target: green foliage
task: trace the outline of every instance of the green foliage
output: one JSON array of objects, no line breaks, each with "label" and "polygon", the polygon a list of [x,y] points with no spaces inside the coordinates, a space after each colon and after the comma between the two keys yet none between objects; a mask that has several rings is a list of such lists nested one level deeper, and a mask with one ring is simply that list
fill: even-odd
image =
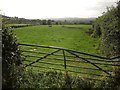
[{"label": "green foliage", "polygon": [[[113,7],[113,6],[109,8],[107,8],[107,12],[103,13],[103,15],[101,17],[97,18],[93,25],[94,25],[94,33],[91,35],[95,36],[99,36],[99,33],[95,33],[97,32],[101,32],[101,42],[100,47],[99,47],[101,51],[105,56],[110,57],[116,56],[120,56],[120,4],[119,4],[120,2],[119,0],[118,5],[117,7]],[[120,83],[120,67],[116,67],[115,69],[114,67],[114,73],[116,78],[115,82],[116,80],[116,83]],[[120,63],[118,63],[116,64],[120,64]]]},{"label": "green foliage", "polygon": [[51,70],[48,71],[42,72],[37,73],[32,71],[32,69],[27,69],[25,70],[27,71],[22,74],[23,78],[22,82],[20,86],[20,88],[34,88],[38,90],[41,88],[43,89],[47,89],[52,88],[53,90],[60,89],[58,90],[68,89],[73,90],[71,89],[80,90],[95,90],[93,89],[100,90],[119,90],[120,85],[118,84],[116,84],[116,82],[114,78],[103,77],[102,76],[101,81],[94,80],[90,80],[85,78],[83,78],[78,75],[74,75],[70,74],[66,71],[64,73],[59,71],[60,72]]},{"label": "green foliage", "polygon": [[101,29],[99,24],[98,23],[98,22],[93,25],[93,30],[92,37],[100,37],[101,35]]},{"label": "green foliage", "polygon": [[91,28],[89,28],[87,32],[86,30],[86,34],[90,35],[89,36],[93,33],[93,29]]},{"label": "green foliage", "polygon": [[116,56],[120,55],[120,50],[119,52],[120,48],[120,45],[119,47],[120,43],[119,39],[120,37],[120,30],[118,28],[118,20],[117,22],[118,18],[116,16],[116,12],[117,12],[116,8],[113,8],[109,10],[107,16],[106,14],[103,18],[104,20],[102,21],[104,22],[103,25],[102,29],[103,27],[102,34],[102,42],[101,46],[102,46],[101,50],[102,50],[104,54],[107,54],[105,55],[109,57],[112,56]]},{"label": "green foliage", "polygon": [[118,9],[115,7],[112,7],[108,8],[106,13],[103,13],[103,15],[101,17],[97,18],[95,22],[94,23],[94,31],[92,35],[92,36],[96,37],[97,36],[101,36],[101,46],[100,48],[104,55],[106,55],[108,57],[112,56],[116,56],[120,55],[120,50],[119,52],[120,48],[120,38],[119,40],[120,36],[120,29],[118,29],[118,20],[119,20],[117,16]]},{"label": "green foliage", "polygon": [[2,29],[2,74],[3,72],[2,77],[3,79],[2,80],[3,88],[15,88],[19,87],[19,80],[18,82],[19,76],[19,71],[17,67],[19,67],[19,66],[21,62],[20,58],[20,54],[18,50],[18,45],[16,41],[17,41],[15,36],[13,34],[12,30],[10,30],[10,29],[3,26]]},{"label": "green foliage", "polygon": [[118,84],[116,83],[116,79],[115,78],[103,77],[102,76],[101,81],[96,81],[94,85],[94,88],[99,88],[96,90],[102,90],[100,89],[105,90],[119,90],[120,88],[120,84]]},{"label": "green foliage", "polygon": [[52,24],[52,20],[48,20],[47,23],[47,25],[51,25]]},{"label": "green foliage", "polygon": [[69,89],[76,88],[80,90],[82,90],[86,88],[90,90],[92,88],[93,84],[93,82],[92,84],[89,80],[85,79],[82,79],[82,78],[78,76],[74,76],[70,75],[66,72],[65,73],[54,71],[52,70],[38,73],[34,73],[30,70],[27,71],[29,72],[25,72],[23,76],[26,78],[23,79],[23,83],[21,83],[21,88],[37,88],[35,89],[44,88],[42,89],[46,88],[59,89],[65,89],[65,88]]},{"label": "green foliage", "polygon": [[17,28],[25,27],[30,26],[32,25],[29,24],[7,24],[6,27]]}]

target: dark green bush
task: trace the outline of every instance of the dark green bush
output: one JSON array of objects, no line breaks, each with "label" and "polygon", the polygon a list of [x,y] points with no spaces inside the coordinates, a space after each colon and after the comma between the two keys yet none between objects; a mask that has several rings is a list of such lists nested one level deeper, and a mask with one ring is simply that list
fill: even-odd
[{"label": "dark green bush", "polygon": [[91,35],[93,33],[93,29],[91,28],[89,28],[86,32],[86,34]]},{"label": "dark green bush", "polygon": [[[96,19],[96,20],[93,24],[94,28],[93,26],[94,31],[92,35],[94,36],[94,37],[99,35],[100,34],[96,32],[101,32],[101,43],[99,48],[102,54],[108,57],[120,56],[120,2],[119,0],[118,5],[117,7],[113,7],[113,6],[108,8],[107,11],[108,12],[103,13],[103,15]],[[120,67],[118,66],[119,67],[115,67],[114,70],[114,74],[116,78],[115,80],[117,85],[117,83],[120,83]],[[120,60],[119,58],[116,60]],[[116,63],[119,64],[120,64],[120,63]],[[114,64],[116,64],[115,62]]]},{"label": "dark green bush", "polygon": [[96,81],[93,88],[97,88],[99,90],[119,90],[120,88],[120,84],[116,84],[116,79],[115,78],[103,77],[102,76],[101,81]]},{"label": "dark green bush", "polygon": [[12,30],[9,30],[11,29],[7,27],[7,29],[3,24],[2,31],[2,84],[3,88],[18,88],[19,86],[19,71],[18,67],[20,67],[21,60],[20,59],[20,54],[18,48],[18,46],[16,38],[13,34]]},{"label": "dark green bush", "polygon": [[92,36],[95,37],[99,36],[101,38],[101,42],[100,49],[103,54],[108,57],[117,56],[119,56],[120,54],[120,29],[117,27],[119,27],[118,23],[120,19],[118,19],[119,13],[117,12],[119,12],[117,7],[112,7],[114,6],[110,7],[107,9],[107,12],[103,13],[103,15],[97,18],[95,22],[93,23],[94,27],[93,28],[94,30]]},{"label": "dark green bush", "polygon": [[102,33],[101,34],[101,29],[100,24],[102,24],[98,22],[102,19],[100,18],[99,18],[95,20],[97,21],[95,23],[94,21],[93,28],[93,33],[90,35],[93,37],[100,37]]}]

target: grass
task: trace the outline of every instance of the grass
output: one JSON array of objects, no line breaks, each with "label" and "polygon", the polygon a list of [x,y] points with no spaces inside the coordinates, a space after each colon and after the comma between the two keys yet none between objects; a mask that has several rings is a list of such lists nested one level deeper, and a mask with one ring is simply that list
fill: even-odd
[{"label": "grass", "polygon": [[61,90],[66,89],[71,90],[75,89],[76,90],[87,90],[85,89],[92,90],[96,89],[99,90],[119,90],[120,86],[119,83],[117,86],[114,79],[112,78],[101,78],[101,81],[91,80],[89,80],[86,78],[81,77],[77,75],[71,75],[66,72],[63,73],[59,71],[60,72],[57,72],[53,70],[47,70],[43,72],[37,73],[39,74],[34,73],[30,70],[26,71],[28,72],[24,71],[21,76],[25,78],[23,79],[21,85],[20,83],[20,88],[36,88],[34,89],[39,90],[40,88],[44,89],[45,87],[45,89],[49,88],[53,90],[59,89]]},{"label": "grass", "polygon": [[[75,50],[92,54],[98,54],[96,48],[97,48],[99,44],[99,40],[97,38],[93,38],[88,35],[85,32],[92,26],[90,25],[63,25],[65,26],[58,25],[54,25],[51,27],[50,27],[47,25],[42,25],[40,26],[32,26],[19,28],[15,28],[14,30],[15,32],[19,43],[40,44],[38,45],[54,46],[61,47]],[[78,58],[66,58],[68,59],[77,60],[81,61],[79,63],[77,62],[67,62],[67,65],[80,66],[91,68],[97,68],[92,65],[88,63],[80,63],[84,61]],[[93,73],[99,74],[103,74],[103,72],[101,73],[101,71],[97,71],[85,69],[69,67],[67,67],[67,70],[73,70],[82,72]],[[35,63],[34,65],[49,67],[58,68],[64,69],[64,66],[54,65],[39,63]],[[50,52],[54,50],[46,49],[39,49],[35,47],[36,48],[31,47],[25,48],[27,47],[23,47],[23,49],[30,50],[36,49],[34,50],[37,51]],[[44,59],[45,60],[41,60],[41,62],[56,63],[60,64],[64,64],[64,61],[62,60],[63,61],[58,60],[54,60]],[[26,57],[27,60],[35,61],[39,58],[31,57]],[[44,56],[45,54],[44,55],[29,53],[28,52],[23,54],[27,55]],[[47,58],[61,58],[63,59],[63,56],[50,56]],[[43,68],[40,68],[42,69],[37,68],[34,68],[34,70],[47,70]],[[94,77],[92,76],[84,75],[84,74],[80,76],[89,77]],[[105,69],[106,66],[99,66],[101,67]],[[24,63],[28,64],[31,62],[26,62]],[[61,52],[57,53],[59,54],[63,53]],[[71,55],[67,53],[65,53],[68,55]]]},{"label": "grass", "polygon": [[88,28],[92,27],[89,25],[64,25],[64,27],[63,27],[59,25],[55,25],[51,27],[49,27],[46,25],[42,25],[40,26],[32,26],[28,27],[20,28],[15,29],[15,32],[17,36],[18,42],[23,43],[37,44],[41,45],[54,46],[66,48],[75,50],[84,52],[89,53],[97,54],[95,53],[97,53],[96,48],[97,47],[99,42],[98,39],[94,38],[92,38],[85,33]]}]

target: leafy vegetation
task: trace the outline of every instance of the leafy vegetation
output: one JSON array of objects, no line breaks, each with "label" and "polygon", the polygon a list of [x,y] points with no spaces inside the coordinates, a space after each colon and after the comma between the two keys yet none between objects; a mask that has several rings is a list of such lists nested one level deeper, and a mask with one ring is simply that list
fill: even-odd
[{"label": "leafy vegetation", "polygon": [[[119,26],[120,22],[120,2],[119,0],[118,5],[117,7],[110,7],[106,10],[108,11],[104,13],[101,17],[97,18],[93,25],[93,30],[94,30],[92,35],[95,37],[99,36],[101,39],[100,47],[99,48],[103,54],[107,56],[107,57],[120,56],[120,24]],[[120,83],[119,78],[120,80],[120,67],[116,67],[114,71],[116,79],[117,82]],[[118,63],[116,64],[120,64],[120,63]]]},{"label": "leafy vegetation", "polygon": [[120,50],[119,52],[120,48],[120,29],[118,27],[118,20],[119,20],[117,16],[118,9],[115,7],[112,7],[108,8],[107,12],[104,13],[101,17],[97,18],[93,25],[93,30],[94,28],[93,35],[94,37],[98,37],[97,36],[101,37],[101,44],[100,48],[103,53],[104,54],[108,57],[115,56],[119,56],[120,54]]},{"label": "leafy vegetation", "polygon": [[32,26],[29,24],[7,24],[6,27],[17,28],[23,27]]},{"label": "leafy vegetation", "polygon": [[65,73],[61,72],[59,72],[51,70],[38,73],[35,73],[31,70],[33,69],[27,69],[27,72],[24,72],[23,77],[24,75],[23,83],[21,83],[21,88],[31,88],[40,89],[40,88],[44,89],[48,89],[52,88],[53,90],[60,89],[58,90],[69,89],[84,90],[88,89],[91,90],[97,89],[98,90],[119,90],[120,86],[116,84],[114,79],[110,78],[101,78],[101,81],[94,80],[90,80],[86,78],[83,78],[78,75],[72,75],[70,74],[66,71]]},{"label": "leafy vegetation", "polygon": [[5,28],[3,24],[2,31],[2,82],[3,88],[18,88],[19,86],[19,72],[18,67],[19,67],[21,63],[21,59],[20,54],[18,50],[18,45],[16,41],[17,41],[14,35],[13,36],[13,32],[8,28]]}]

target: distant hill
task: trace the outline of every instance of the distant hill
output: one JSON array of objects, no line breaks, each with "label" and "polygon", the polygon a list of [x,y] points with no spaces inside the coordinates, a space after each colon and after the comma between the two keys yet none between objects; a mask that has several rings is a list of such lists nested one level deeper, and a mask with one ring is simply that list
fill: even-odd
[{"label": "distant hill", "polygon": [[78,23],[90,23],[96,20],[96,18],[78,18],[74,17],[76,18],[55,18],[52,20],[65,22]]},{"label": "distant hill", "polygon": [[75,18],[77,17],[73,18],[75,17],[71,18],[56,18],[42,19],[28,19],[15,17],[11,17],[2,15],[3,18],[7,19],[7,22],[10,24],[14,23],[19,24],[27,24],[42,25],[57,24],[57,25],[60,24],[90,24],[94,21],[95,21],[96,18]]}]

